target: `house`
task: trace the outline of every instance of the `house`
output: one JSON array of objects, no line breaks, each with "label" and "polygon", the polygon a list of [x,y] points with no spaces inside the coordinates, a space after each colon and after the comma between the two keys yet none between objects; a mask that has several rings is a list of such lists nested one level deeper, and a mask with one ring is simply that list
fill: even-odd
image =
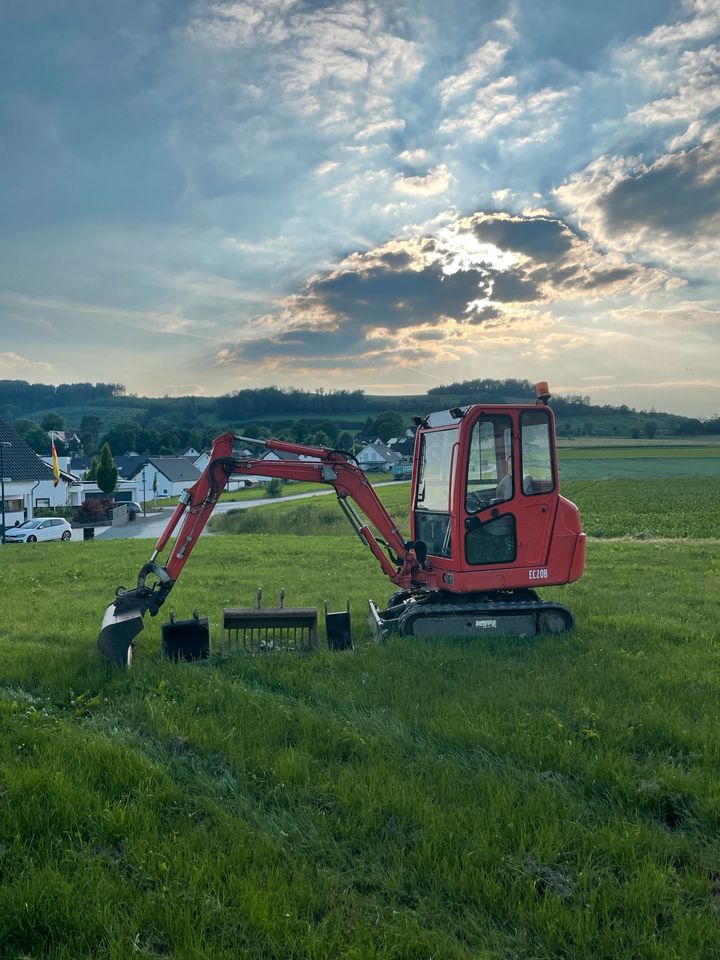
[{"label": "house", "polygon": [[403,436],[390,439],[387,445],[390,450],[400,455],[403,460],[412,459],[414,451],[415,437],[410,430]]},{"label": "house", "polygon": [[[59,482],[55,484],[54,477],[40,481],[33,490],[33,510],[48,508],[64,507],[73,503],[73,497],[71,491],[80,487],[81,483],[80,478],[73,473],[70,468],[71,460],[70,456],[58,456],[58,465],[60,472]],[[52,456],[44,456],[40,459],[52,469]]]},{"label": "house", "polygon": [[402,458],[400,453],[390,449],[390,447],[379,440],[375,440],[364,447],[357,455],[357,460],[362,469],[366,471],[379,471],[391,470],[393,465],[400,462]]},{"label": "house", "polygon": [[194,484],[200,478],[200,472],[190,460],[184,457],[170,457],[159,456],[155,457],[139,458],[139,462],[127,479],[133,481],[143,493],[142,499],[149,500],[154,496],[163,497],[174,497],[179,495]]},{"label": "house", "polygon": [[80,439],[75,431],[67,431],[51,430],[47,432],[51,440],[56,440],[65,445],[69,445],[72,441],[79,445],[80,443]]},{"label": "house", "polygon": [[[33,517],[34,491],[42,481],[52,481],[54,477],[52,470],[30,447],[20,435],[4,419],[0,418],[0,490],[4,503],[5,523],[6,527]],[[0,511],[4,505],[0,502]],[[0,524],[2,520],[0,513]]]},{"label": "house", "polygon": [[[119,477],[123,478],[127,478],[133,475],[137,468],[145,462],[146,458],[135,453],[122,455],[113,456],[113,462],[117,468]],[[72,472],[77,475],[80,476],[91,468],[94,459],[99,460],[99,454],[93,457],[89,456],[73,456],[71,463]]]}]

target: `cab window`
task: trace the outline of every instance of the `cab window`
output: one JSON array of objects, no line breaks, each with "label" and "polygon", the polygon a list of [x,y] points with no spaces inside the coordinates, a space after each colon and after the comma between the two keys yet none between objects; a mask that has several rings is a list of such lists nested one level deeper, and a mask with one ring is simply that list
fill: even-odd
[{"label": "cab window", "polygon": [[453,447],[457,439],[457,429],[424,432],[421,439],[416,498],[414,508],[416,538],[425,541],[430,555],[442,557],[451,557],[452,549],[450,535],[449,501],[453,479]]},{"label": "cab window", "polygon": [[555,487],[549,416],[547,411],[540,409],[536,411],[527,411],[522,414],[521,419],[522,490],[526,497],[551,492]]},{"label": "cab window", "polygon": [[510,500],[513,495],[512,432],[512,419],[506,416],[480,416],[473,426],[469,449],[465,503],[467,512],[473,514],[489,506]]}]

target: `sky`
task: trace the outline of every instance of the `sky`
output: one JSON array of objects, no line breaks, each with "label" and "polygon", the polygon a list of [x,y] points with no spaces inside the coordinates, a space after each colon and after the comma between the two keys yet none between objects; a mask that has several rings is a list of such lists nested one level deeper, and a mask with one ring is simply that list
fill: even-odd
[{"label": "sky", "polygon": [[542,0],[245,0],[238,2],[167,0],[4,0],[0,14],[0,378],[35,382],[118,381],[139,395],[213,395],[270,384],[315,389],[361,388],[372,394],[419,393],[442,383],[486,377],[548,380],[554,392],[588,394],[594,401],[701,416],[720,415],[720,0]]}]

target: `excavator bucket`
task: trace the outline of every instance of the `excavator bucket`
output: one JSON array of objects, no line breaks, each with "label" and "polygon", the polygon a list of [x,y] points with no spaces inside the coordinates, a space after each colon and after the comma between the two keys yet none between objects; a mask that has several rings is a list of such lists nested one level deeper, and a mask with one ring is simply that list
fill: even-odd
[{"label": "excavator bucket", "polygon": [[118,666],[124,667],[130,665],[132,660],[132,648],[134,639],[142,630],[144,626],[142,609],[132,608],[118,612],[113,602],[106,608],[97,640],[98,648],[108,661]]},{"label": "excavator bucket", "polygon": [[188,661],[209,658],[210,644],[209,623],[207,618],[200,618],[197,608],[193,613],[192,619],[184,620],[176,620],[174,609],[170,611],[169,621],[161,624],[161,654],[166,658],[178,661]]}]

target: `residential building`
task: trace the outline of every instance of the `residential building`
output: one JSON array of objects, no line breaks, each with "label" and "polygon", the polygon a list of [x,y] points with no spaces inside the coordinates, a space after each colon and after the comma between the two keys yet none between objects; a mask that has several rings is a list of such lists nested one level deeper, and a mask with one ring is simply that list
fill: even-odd
[{"label": "residential building", "polygon": [[42,481],[52,481],[54,477],[52,470],[30,447],[5,419],[0,418],[0,441],[1,445],[0,464],[2,468],[2,484],[4,488],[5,516],[6,528],[33,517],[34,492]]},{"label": "residential building", "polygon": [[378,471],[391,470],[393,465],[400,462],[401,458],[401,454],[393,450],[379,439],[366,445],[357,455],[357,460],[363,470]]},{"label": "residential building", "polygon": [[147,501],[155,497],[173,497],[178,496],[185,490],[192,486],[200,477],[200,472],[190,460],[184,457],[168,457],[159,456],[142,458],[127,479],[134,481],[141,493],[141,497]]}]

